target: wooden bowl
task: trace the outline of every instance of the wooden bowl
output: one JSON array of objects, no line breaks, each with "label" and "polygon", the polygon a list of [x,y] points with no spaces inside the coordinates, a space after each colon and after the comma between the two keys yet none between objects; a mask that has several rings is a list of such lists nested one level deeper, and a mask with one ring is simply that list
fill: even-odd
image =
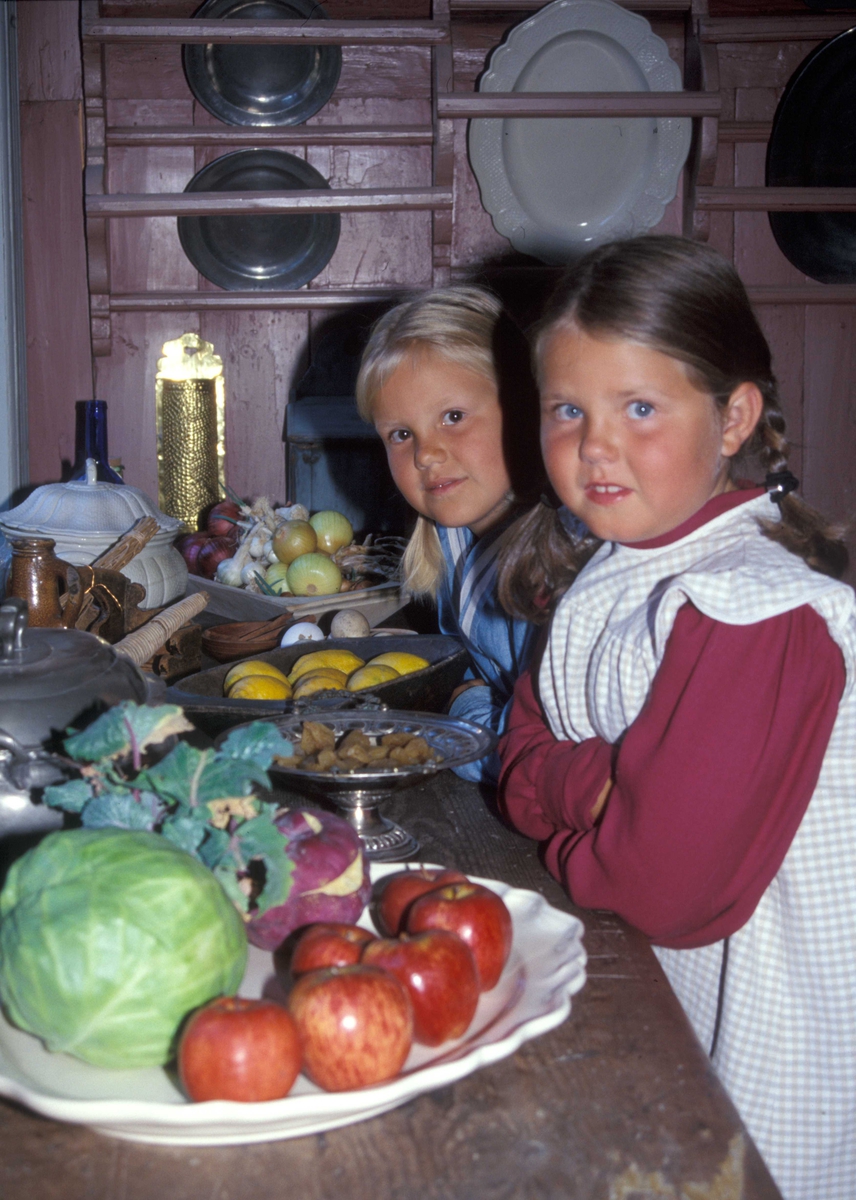
[{"label": "wooden bowl", "polygon": [[257,655],[277,648],[285,630],[299,621],[305,621],[312,618],[294,616],[290,611],[268,620],[228,623],[210,627],[203,632],[202,647],[205,654],[219,662],[229,662]]}]

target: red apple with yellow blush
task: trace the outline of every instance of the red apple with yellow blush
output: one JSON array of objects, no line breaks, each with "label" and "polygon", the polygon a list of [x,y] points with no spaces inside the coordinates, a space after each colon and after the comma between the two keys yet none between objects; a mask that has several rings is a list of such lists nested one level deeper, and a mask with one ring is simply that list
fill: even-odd
[{"label": "red apple with yellow blush", "polygon": [[362,962],[388,970],[407,988],[414,1012],[414,1040],[424,1045],[435,1046],[463,1035],[473,1019],[479,999],[479,982],[474,959],[469,947],[456,935],[444,929],[430,929],[414,935],[404,934],[397,939],[376,939],[364,947]]},{"label": "red apple with yellow blush", "polygon": [[258,1102],[282,1098],[289,1092],[301,1068],[302,1054],[296,1023],[285,1008],[272,1002],[234,997],[222,997],[207,1004],[193,1014],[182,1033],[178,1053],[178,1068],[183,1087],[192,1101],[226,1100]]},{"label": "red apple with yellow blush", "polygon": [[298,976],[312,970],[351,965],[359,962],[366,944],[377,939],[372,932],[357,925],[335,922],[311,924],[301,935],[294,946],[291,958],[290,967],[293,976]]},{"label": "red apple with yellow blush", "polygon": [[458,935],[469,947],[474,957],[478,975],[480,991],[488,991],[497,984],[510,952],[513,932],[510,913],[501,898],[493,891],[479,884],[468,882],[449,884],[435,889],[414,900],[406,914],[406,930],[413,935],[429,929],[446,929]]},{"label": "red apple with yellow blush", "polygon": [[416,898],[447,883],[468,882],[466,876],[454,869],[421,867],[416,869],[400,871],[387,876],[379,882],[374,903],[375,921],[382,935],[394,937],[403,931],[406,911]]},{"label": "red apple with yellow blush", "polygon": [[358,964],[307,973],[299,978],[289,996],[288,1008],[296,1023],[303,1050],[305,1073],[320,1087],[329,1091],[344,1091],[383,1082],[397,1076],[411,1048],[413,1032],[413,1012],[407,990],[392,974],[373,966]]}]

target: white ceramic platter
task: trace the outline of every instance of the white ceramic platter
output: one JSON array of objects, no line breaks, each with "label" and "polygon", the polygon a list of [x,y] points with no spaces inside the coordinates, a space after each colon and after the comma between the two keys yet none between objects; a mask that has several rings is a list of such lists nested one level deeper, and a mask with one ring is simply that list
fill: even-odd
[{"label": "white ceramic platter", "polygon": [[[689,150],[692,126],[690,118],[605,118],[479,119],[469,122],[469,154],[484,205],[499,233],[508,238],[516,249],[550,263],[564,263],[604,241],[639,234],[656,225],[676,193],[678,180]],[[489,68],[478,83],[480,92],[517,92],[682,91],[680,67],[670,58],[666,43],[652,32],[648,21],[608,0],[556,0],[513,29],[491,56]]]},{"label": "white ceramic platter", "polygon": [[[86,1125],[102,1133],[134,1141],[163,1144],[218,1145],[271,1141],[311,1134],[363,1120],[392,1109],[422,1093],[451,1083],[514,1052],[523,1042],[556,1027],[570,1014],[571,998],[584,985],[586,954],[582,945],[583,926],[579,920],[550,906],[539,894],[490,880],[476,879],[501,895],[511,911],[514,930],[512,952],[498,985],[480,998],[475,1018],[464,1037],[436,1048],[414,1046],[401,1075],[387,1084],[341,1093],[325,1093],[300,1076],[290,1095],[282,1100],[252,1104],[221,1101],[189,1104],[167,1071],[157,1068],[129,1071],[111,1071],[93,1067],[65,1055],[48,1053],[39,1040],[16,1029],[0,1017],[0,1094],[49,1118]],[[241,991],[245,996],[278,995],[271,955],[253,948]],[[372,880],[402,868],[400,864],[371,864]],[[366,913],[361,923],[372,926]]]}]

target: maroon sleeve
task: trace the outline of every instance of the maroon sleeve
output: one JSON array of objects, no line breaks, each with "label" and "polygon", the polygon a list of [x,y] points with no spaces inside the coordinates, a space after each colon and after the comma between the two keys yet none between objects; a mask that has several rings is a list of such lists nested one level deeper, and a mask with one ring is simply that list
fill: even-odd
[{"label": "maroon sleeve", "polygon": [[757,624],[737,627],[714,622],[687,603],[679,612],[646,705],[626,733],[614,758],[612,791],[596,825],[589,816],[597,792],[592,784],[581,797],[560,777],[559,746],[567,745],[571,772],[575,754],[592,743],[549,743],[546,725],[530,759],[519,745],[505,782],[506,810],[515,824],[526,784],[530,790],[529,825],[554,830],[546,849],[546,864],[580,906],[615,910],[660,945],[687,949],[712,943],[745,925],[780,867],[816,786],[845,682],[844,660],[821,618],[807,606]]},{"label": "maroon sleeve", "polygon": [[517,829],[531,837],[541,840],[548,838],[558,829],[592,828],[591,810],[612,773],[614,747],[597,737],[579,743],[555,738],[546,722],[535,694],[532,673],[538,666],[534,665],[517,679],[506,733],[498,744],[502,764],[498,798],[500,810]]}]

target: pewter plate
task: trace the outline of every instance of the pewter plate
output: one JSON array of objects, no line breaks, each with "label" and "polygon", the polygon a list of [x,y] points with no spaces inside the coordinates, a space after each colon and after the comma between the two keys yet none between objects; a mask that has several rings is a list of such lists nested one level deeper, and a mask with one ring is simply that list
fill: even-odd
[{"label": "pewter plate", "polygon": [[[794,72],[776,110],[768,150],[766,170],[766,186],[805,187],[853,187],[856,183],[856,29],[851,29],[816,48]],[[821,283],[852,283],[856,278],[856,213],[816,212],[770,212],[768,218],[779,249],[797,269]]]},{"label": "pewter plate", "polygon": [[[309,282],[327,265],[337,246],[341,220],[337,212],[276,215],[178,217],[178,234],[183,250],[195,267],[210,281],[227,290],[267,290],[297,288]],[[241,192],[307,190],[329,188],[327,180],[310,164],[288,152],[272,149],[246,149],[220,157],[203,168],[188,182],[185,192],[237,191]]]},{"label": "pewter plate", "polygon": [[[690,118],[480,119],[469,122],[469,153],[483,203],[497,229],[520,252],[560,265],[605,241],[638,234],[656,225],[674,196],[691,140]],[[680,67],[671,59],[665,42],[653,33],[647,20],[607,0],[556,0],[510,31],[507,40],[492,53],[489,68],[478,83],[480,92],[647,91],[682,91]]]},{"label": "pewter plate", "polygon": [[[223,1145],[271,1141],[317,1133],[379,1115],[429,1091],[443,1087],[515,1052],[523,1043],[560,1025],[570,1013],[571,999],[585,984],[584,928],[576,917],[553,908],[539,894],[496,881],[473,877],[473,881],[488,886],[503,898],[512,916],[513,940],[510,956],[497,987],[481,995],[473,1022],[464,1037],[435,1048],[414,1046],[400,1075],[388,1083],[344,1093],[324,1093],[300,1075],[289,1097],[264,1103],[188,1102],[167,1070],[110,1071],[96,1068],[65,1055],[49,1053],[38,1039],[13,1028],[0,1016],[0,1094],[44,1116],[91,1127],[97,1131],[131,1141],[180,1145]],[[250,946],[248,968],[239,993],[249,997],[279,997],[270,954]],[[400,866],[371,864],[373,883]],[[367,909],[359,922],[373,929]]]},{"label": "pewter plate", "polygon": [[[195,97],[206,109],[223,122],[239,126],[270,126],[299,124],[305,121],[327,103],[337,86],[341,68],[341,49],[331,45],[255,45],[235,43],[231,44],[185,44],[182,49],[183,63],[187,81]],[[315,0],[207,0],[194,14],[195,18],[253,21],[286,20],[323,20],[327,15]]]},{"label": "pewter plate", "polygon": [[267,718],[290,741],[298,740],[305,720],[317,720],[333,728],[337,739],[352,730],[360,730],[370,737],[380,737],[386,734],[404,732],[424,738],[438,758],[421,765],[401,766],[389,771],[316,772],[272,765],[271,775],[300,790],[323,793],[334,804],[338,793],[349,793],[355,790],[388,792],[402,788],[447,768],[452,769],[483,757],[493,749],[496,739],[492,733],[475,724],[447,715],[396,710],[374,712],[358,711],[314,711],[305,709],[301,712]]}]

